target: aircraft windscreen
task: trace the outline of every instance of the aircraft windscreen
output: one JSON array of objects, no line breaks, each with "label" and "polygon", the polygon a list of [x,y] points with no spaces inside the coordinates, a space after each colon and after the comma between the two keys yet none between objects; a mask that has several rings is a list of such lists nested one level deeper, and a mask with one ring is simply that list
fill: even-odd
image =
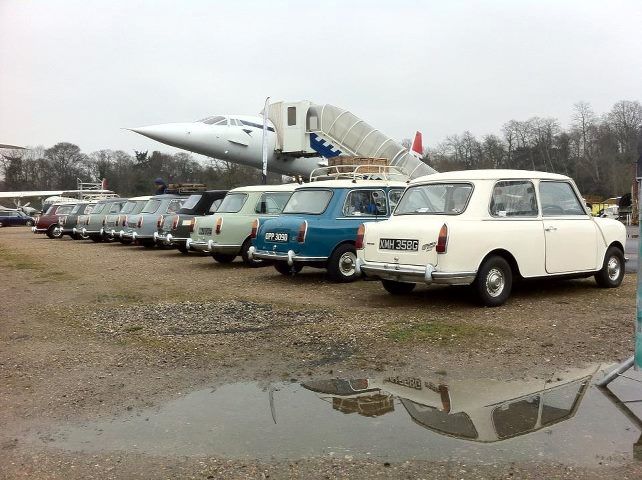
[{"label": "aircraft windscreen", "polygon": [[226,117],[220,116],[211,116],[213,117],[209,117],[199,120],[199,122],[211,125],[226,125],[227,121]]}]

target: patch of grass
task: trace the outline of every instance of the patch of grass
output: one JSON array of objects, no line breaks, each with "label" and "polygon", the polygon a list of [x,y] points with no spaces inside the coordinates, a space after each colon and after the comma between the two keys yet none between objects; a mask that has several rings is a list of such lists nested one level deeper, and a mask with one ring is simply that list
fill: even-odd
[{"label": "patch of grass", "polygon": [[497,329],[475,325],[453,324],[434,321],[405,326],[398,326],[391,329],[387,336],[396,342],[427,341],[446,344],[454,340],[468,339],[485,336],[486,337],[500,336],[501,332]]},{"label": "patch of grass", "polygon": [[140,301],[143,299],[141,295],[136,292],[135,293],[122,291],[124,292],[105,293],[97,294],[94,300],[98,303],[106,304],[111,303],[131,303]]}]

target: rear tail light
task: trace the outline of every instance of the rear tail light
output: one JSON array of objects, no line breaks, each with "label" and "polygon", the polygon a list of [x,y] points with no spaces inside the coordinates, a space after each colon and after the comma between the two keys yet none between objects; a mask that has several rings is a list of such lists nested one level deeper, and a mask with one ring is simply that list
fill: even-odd
[{"label": "rear tail light", "polygon": [[143,218],[144,217],[140,216],[137,223],[137,228],[141,228],[143,224]]},{"label": "rear tail light", "polygon": [[164,215],[163,217],[162,215],[158,217],[157,222],[157,227],[158,229],[162,228],[164,221]]},{"label": "rear tail light", "polygon": [[250,238],[255,239],[257,236],[258,229],[260,224],[260,220],[258,218],[253,221],[252,226]]},{"label": "rear tail light", "polygon": [[303,243],[305,242],[306,234],[307,234],[308,222],[304,221],[300,226],[297,237],[297,242],[299,243]]},{"label": "rear tail light", "polygon": [[128,217],[126,214],[123,218],[122,222],[122,226],[125,227],[127,223],[128,219]]},{"label": "rear tail light", "polygon": [[178,228],[179,222],[179,217],[180,216],[176,215],[173,220],[172,225],[172,230],[176,230]]},{"label": "rear tail light", "polygon": [[191,218],[189,221],[189,232],[192,233],[194,232],[195,228],[195,218]]},{"label": "rear tail light", "polygon": [[90,219],[88,216],[85,221],[85,225],[89,225],[89,221]]},{"label": "rear tail light", "polygon": [[102,221],[102,226],[104,227],[106,224],[106,220],[104,217]]},{"label": "rear tail light", "polygon": [[220,234],[222,227],[223,219],[222,217],[218,217],[216,221],[215,232],[216,234]]},{"label": "rear tail light", "polygon": [[448,235],[448,228],[445,223],[440,230],[436,247],[436,253],[446,253],[447,249]]},{"label": "rear tail light", "polygon": [[355,244],[355,249],[359,250],[364,248],[364,242],[363,242],[365,230],[365,225],[361,223],[358,228]]}]

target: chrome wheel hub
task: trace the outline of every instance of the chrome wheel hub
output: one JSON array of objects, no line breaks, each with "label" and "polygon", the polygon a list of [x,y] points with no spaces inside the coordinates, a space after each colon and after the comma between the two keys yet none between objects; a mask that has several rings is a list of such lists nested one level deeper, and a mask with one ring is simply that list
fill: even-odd
[{"label": "chrome wheel hub", "polygon": [[614,256],[609,258],[607,265],[607,273],[610,280],[614,281],[618,279],[620,275],[621,267],[619,259]]},{"label": "chrome wheel hub", "polygon": [[355,274],[356,260],[356,255],[351,252],[346,252],[340,257],[339,262],[339,269],[342,275],[349,277]]},{"label": "chrome wheel hub", "polygon": [[488,293],[491,297],[497,297],[503,292],[505,284],[505,280],[504,273],[500,270],[496,268],[492,268],[488,273],[486,279],[486,289]]}]

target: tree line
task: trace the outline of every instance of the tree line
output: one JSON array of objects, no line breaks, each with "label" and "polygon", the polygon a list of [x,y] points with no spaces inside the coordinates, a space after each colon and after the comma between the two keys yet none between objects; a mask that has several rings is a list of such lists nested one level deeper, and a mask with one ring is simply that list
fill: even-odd
[{"label": "tree line", "polygon": [[500,134],[488,134],[478,138],[468,131],[450,136],[437,146],[426,150],[424,160],[438,171],[490,168],[501,168],[535,170],[564,174],[573,178],[583,194],[605,197],[620,195],[631,191],[631,183],[635,176],[635,163],[642,152],[642,104],[638,101],[623,100],[616,102],[608,113],[598,115],[586,101],[574,104],[571,124],[564,129],[557,119],[549,117],[533,117],[524,121],[510,120],[504,124]]},{"label": "tree line", "polygon": [[[439,171],[487,168],[504,168],[549,171],[573,177],[583,194],[605,197],[620,195],[631,191],[635,162],[642,151],[642,104],[638,101],[623,100],[614,104],[610,111],[601,115],[596,114],[587,102],[574,104],[571,124],[564,129],[556,118],[534,117],[523,121],[511,120],[504,124],[500,134],[488,134],[478,138],[468,131],[448,137],[436,147],[425,149],[424,161]],[[100,150],[85,155],[76,144],[61,142],[49,148],[39,147],[26,150],[11,150],[0,155],[0,172],[5,180],[0,180],[0,191],[76,189],[78,177],[84,181],[99,181],[106,177],[109,188],[124,196],[150,194],[154,189],[153,180],[159,176],[169,183],[204,183],[210,188],[230,189],[237,186],[261,183],[261,177],[258,169],[218,160],[198,161],[190,153],[134,152],[130,154],[121,150]],[[270,183],[281,182],[281,175],[269,174]],[[404,145],[409,146],[409,140],[404,140]]]}]

